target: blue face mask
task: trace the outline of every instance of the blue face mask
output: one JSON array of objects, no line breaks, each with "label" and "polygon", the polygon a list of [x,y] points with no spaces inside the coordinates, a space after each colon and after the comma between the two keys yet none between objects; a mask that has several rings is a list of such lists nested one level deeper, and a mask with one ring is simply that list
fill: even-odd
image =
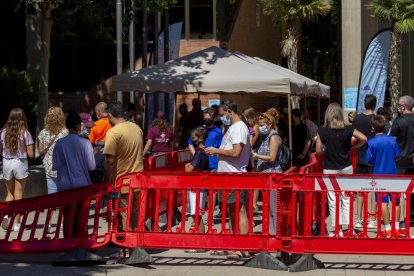
[{"label": "blue face mask", "polygon": [[90,134],[90,130],[89,129],[85,129],[81,134],[81,136],[88,136]]},{"label": "blue face mask", "polygon": [[225,116],[227,115],[224,115],[220,117],[220,119],[224,125],[229,126],[231,123],[230,119]]},{"label": "blue face mask", "polygon": [[260,125],[259,130],[262,135],[268,135],[269,134],[269,130],[265,127],[267,126],[261,126]]}]

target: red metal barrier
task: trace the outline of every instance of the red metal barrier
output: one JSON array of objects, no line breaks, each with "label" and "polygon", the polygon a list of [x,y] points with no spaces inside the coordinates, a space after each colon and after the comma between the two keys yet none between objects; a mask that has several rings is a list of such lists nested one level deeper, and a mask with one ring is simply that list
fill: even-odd
[{"label": "red metal barrier", "polygon": [[169,152],[165,153],[154,156],[144,159],[144,170],[147,171],[170,171],[172,170],[172,166],[171,153]]},{"label": "red metal barrier", "polygon": [[[364,217],[368,218],[368,192],[378,192],[379,202],[389,194],[392,195],[391,212],[391,221],[396,222],[396,197],[402,193],[406,195],[406,208],[404,212],[406,216],[406,225],[410,225],[410,196],[414,187],[414,179],[407,176],[389,176],[367,175],[363,176],[345,175],[291,175],[280,178],[278,189],[281,199],[278,203],[278,249],[286,252],[315,254],[322,253],[349,254],[376,254],[399,255],[414,255],[414,241],[411,237],[409,229],[402,231],[397,231],[394,223],[391,224],[392,230],[391,236],[387,236],[381,230],[381,203],[378,209],[377,230],[368,231],[366,221],[363,229],[355,229],[354,224],[354,198],[357,192],[362,194],[364,198]],[[332,191],[331,195],[334,199],[335,214],[328,217],[327,202],[327,195]],[[349,216],[349,226],[346,232],[339,229],[340,216]],[[346,206],[345,201],[340,201],[341,197],[350,200],[349,209],[340,210]],[[327,230],[331,232],[334,237],[329,237]],[[333,219],[335,227],[331,227]],[[320,208],[313,208],[316,204]],[[315,216],[315,212],[321,213]],[[315,217],[319,219],[315,222]],[[314,201],[319,198],[318,202]]]},{"label": "red metal barrier", "polygon": [[190,163],[193,157],[193,156],[189,150],[177,150],[179,151],[174,151],[170,153],[171,155],[171,170],[174,171],[185,171],[185,164]]},{"label": "red metal barrier", "polygon": [[[269,235],[269,214],[270,192],[276,189],[277,180],[282,174],[238,173],[233,174],[223,173],[184,173],[153,172],[122,176],[117,183],[129,182],[129,190],[139,189],[140,193],[138,201],[139,205],[138,225],[136,229],[129,227],[124,231],[112,232],[112,241],[120,246],[132,248],[136,247],[204,249],[208,250],[213,249],[259,251],[276,252],[276,235]],[[238,226],[243,217],[237,211],[234,220],[234,233],[231,233],[226,216],[226,212],[222,212],[221,218],[214,218],[213,194],[217,194],[220,190],[224,196],[235,190],[235,209],[238,210],[243,202],[241,198],[244,193],[248,193],[247,233],[239,234],[243,229]],[[186,193],[190,190],[196,193],[196,202],[200,200],[201,193],[208,192],[208,206],[205,210],[196,204],[194,224],[197,226],[199,222],[199,215],[204,214],[203,219],[207,221],[205,229],[207,233],[200,233],[197,227],[192,227],[186,216],[188,198]],[[259,221],[263,222],[262,229],[256,229],[253,220],[253,192],[256,188],[263,191],[263,212]],[[156,195],[155,206],[149,211],[154,213],[154,228],[150,230],[145,230],[145,223],[148,218],[148,201],[152,193]],[[179,208],[182,213],[181,222],[178,226],[172,226],[172,215],[175,202],[180,202]],[[163,208],[167,208],[167,220],[163,223],[159,221],[158,216]],[[169,196],[165,205],[160,197],[164,190]],[[228,204],[224,199],[222,203],[222,210],[227,210]],[[115,203],[115,213],[122,211],[117,208],[119,204]],[[128,219],[132,211],[128,206],[127,211]],[[113,229],[117,229],[115,220]]]},{"label": "red metal barrier", "polygon": [[[112,190],[112,185],[101,183],[86,187],[49,195],[25,199],[7,203],[0,203],[0,220],[7,216],[10,218],[8,229],[0,233],[0,254],[19,253],[42,253],[61,252],[74,250],[78,248],[90,249],[94,249],[105,246],[110,242],[110,235],[112,211],[111,200],[106,208],[102,208],[102,202]],[[17,214],[21,214],[21,226],[19,231],[13,232],[13,224]]]},{"label": "red metal barrier", "polygon": [[149,157],[144,159],[144,171],[184,171],[185,164],[192,161],[193,156],[189,150],[176,150],[178,151],[173,151],[166,153],[154,156]]}]

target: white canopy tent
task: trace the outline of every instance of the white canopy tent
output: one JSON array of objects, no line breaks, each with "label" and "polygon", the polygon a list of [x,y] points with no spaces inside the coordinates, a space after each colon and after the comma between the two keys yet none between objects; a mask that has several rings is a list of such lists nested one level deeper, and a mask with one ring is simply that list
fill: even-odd
[{"label": "white canopy tent", "polygon": [[[240,53],[232,53],[216,47],[211,47],[201,51],[161,64],[142,69],[138,71],[123,74],[112,77],[112,91],[139,91],[145,93],[164,92],[173,93],[177,92],[192,93],[269,93],[277,95],[283,95],[288,97],[288,118],[290,122],[291,94],[302,95],[318,92],[322,94],[319,84],[287,69],[256,58],[252,58]],[[289,135],[291,141],[291,132],[289,128]]]},{"label": "white canopy tent", "polygon": [[203,92],[212,93],[216,92],[227,93],[232,93],[243,92],[250,93],[269,92],[283,94],[290,94],[289,78],[282,76],[277,76],[271,71],[249,63],[231,53],[216,47],[211,47],[201,51],[170,61],[166,63],[152,66],[135,72],[118,75],[112,78],[112,91],[126,91],[137,90],[146,93],[156,92],[160,91],[165,92],[183,92],[192,93]]}]

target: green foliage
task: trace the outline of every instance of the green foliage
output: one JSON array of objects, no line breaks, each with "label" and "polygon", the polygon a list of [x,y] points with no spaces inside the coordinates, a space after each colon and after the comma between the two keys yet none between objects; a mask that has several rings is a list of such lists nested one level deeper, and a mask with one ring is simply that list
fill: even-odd
[{"label": "green foliage", "polygon": [[373,0],[369,2],[368,7],[373,11],[375,16],[381,19],[383,19],[391,22],[395,31],[399,33],[407,33],[414,30],[414,0]]},{"label": "green foliage", "polygon": [[[108,42],[113,42],[115,38],[115,18],[116,0],[51,0],[53,12],[52,11],[53,23],[53,36],[59,41],[74,41],[76,38],[76,29],[81,29],[87,32],[91,38],[98,39]],[[165,7],[176,4],[177,0],[147,0],[147,8],[149,12],[162,11]],[[46,6],[47,0],[26,0],[27,8],[27,13],[36,13]],[[131,19],[129,17],[129,7],[131,2],[128,0],[122,1],[124,5],[124,12],[123,17],[125,25],[128,25]],[[136,9],[141,10],[141,0],[134,0]]]},{"label": "green foliage", "polygon": [[332,4],[332,0],[261,0],[263,4],[263,11],[264,13],[272,16],[278,22],[286,22],[289,20],[293,20],[297,19],[301,21],[316,21],[319,16],[326,16],[331,9]]},{"label": "green foliage", "polygon": [[4,124],[8,114],[11,109],[17,107],[22,108],[25,112],[31,127],[34,127],[36,121],[37,101],[37,86],[35,82],[30,79],[26,71],[19,71],[13,68],[11,69],[4,67],[0,69],[0,102],[2,102],[1,120],[0,123]]}]

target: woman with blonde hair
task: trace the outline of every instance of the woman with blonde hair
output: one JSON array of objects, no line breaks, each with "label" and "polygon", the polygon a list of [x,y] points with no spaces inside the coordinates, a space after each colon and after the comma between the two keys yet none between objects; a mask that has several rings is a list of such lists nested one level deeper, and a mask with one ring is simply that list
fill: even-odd
[{"label": "woman with blonde hair", "polygon": [[[10,111],[8,119],[5,125],[1,131],[0,136],[3,160],[3,177],[5,178],[7,191],[6,202],[22,199],[25,186],[28,175],[28,162],[27,158],[34,158],[34,153],[33,140],[28,128],[27,121],[23,110],[19,108],[15,108]],[[17,214],[14,221],[13,231],[20,231],[21,218],[20,214]],[[8,216],[3,217],[2,225],[3,229],[7,230],[9,226]]]},{"label": "woman with blonde hair", "polygon": [[57,188],[56,184],[57,180],[57,172],[52,170],[53,150],[58,139],[68,136],[68,131],[65,126],[65,115],[60,107],[52,107],[49,108],[44,120],[44,129],[39,133],[38,140],[39,138],[38,146],[39,154],[44,155],[43,164],[45,169],[46,175],[48,194],[57,193]]},{"label": "woman with blonde hair", "polygon": [[[256,171],[266,173],[281,173],[283,172],[279,162],[280,151],[282,140],[277,131],[277,125],[279,118],[279,112],[274,108],[270,108],[269,110],[259,116],[259,129],[261,136],[261,143],[257,151],[258,152],[253,152],[253,158],[257,160]],[[276,234],[276,190],[270,192],[269,217],[269,234]]]},{"label": "woman with blonde hair", "polygon": [[[353,174],[353,167],[348,153],[351,148],[357,148],[362,146],[367,142],[367,137],[351,125],[349,126],[345,123],[342,108],[336,103],[331,103],[327,108],[325,115],[325,125],[319,128],[316,143],[316,152],[319,154],[324,154],[324,163],[323,174]],[[334,191],[330,191],[327,196],[328,198],[329,212],[331,216],[331,225],[334,230],[334,232],[329,233],[329,236],[343,236],[342,225],[349,225],[350,207],[350,198],[346,196],[344,192],[341,192],[340,197],[339,228],[339,232],[335,234],[335,229],[336,225],[335,221],[336,211],[336,196]],[[353,146],[351,142],[353,136],[358,140]]]}]

